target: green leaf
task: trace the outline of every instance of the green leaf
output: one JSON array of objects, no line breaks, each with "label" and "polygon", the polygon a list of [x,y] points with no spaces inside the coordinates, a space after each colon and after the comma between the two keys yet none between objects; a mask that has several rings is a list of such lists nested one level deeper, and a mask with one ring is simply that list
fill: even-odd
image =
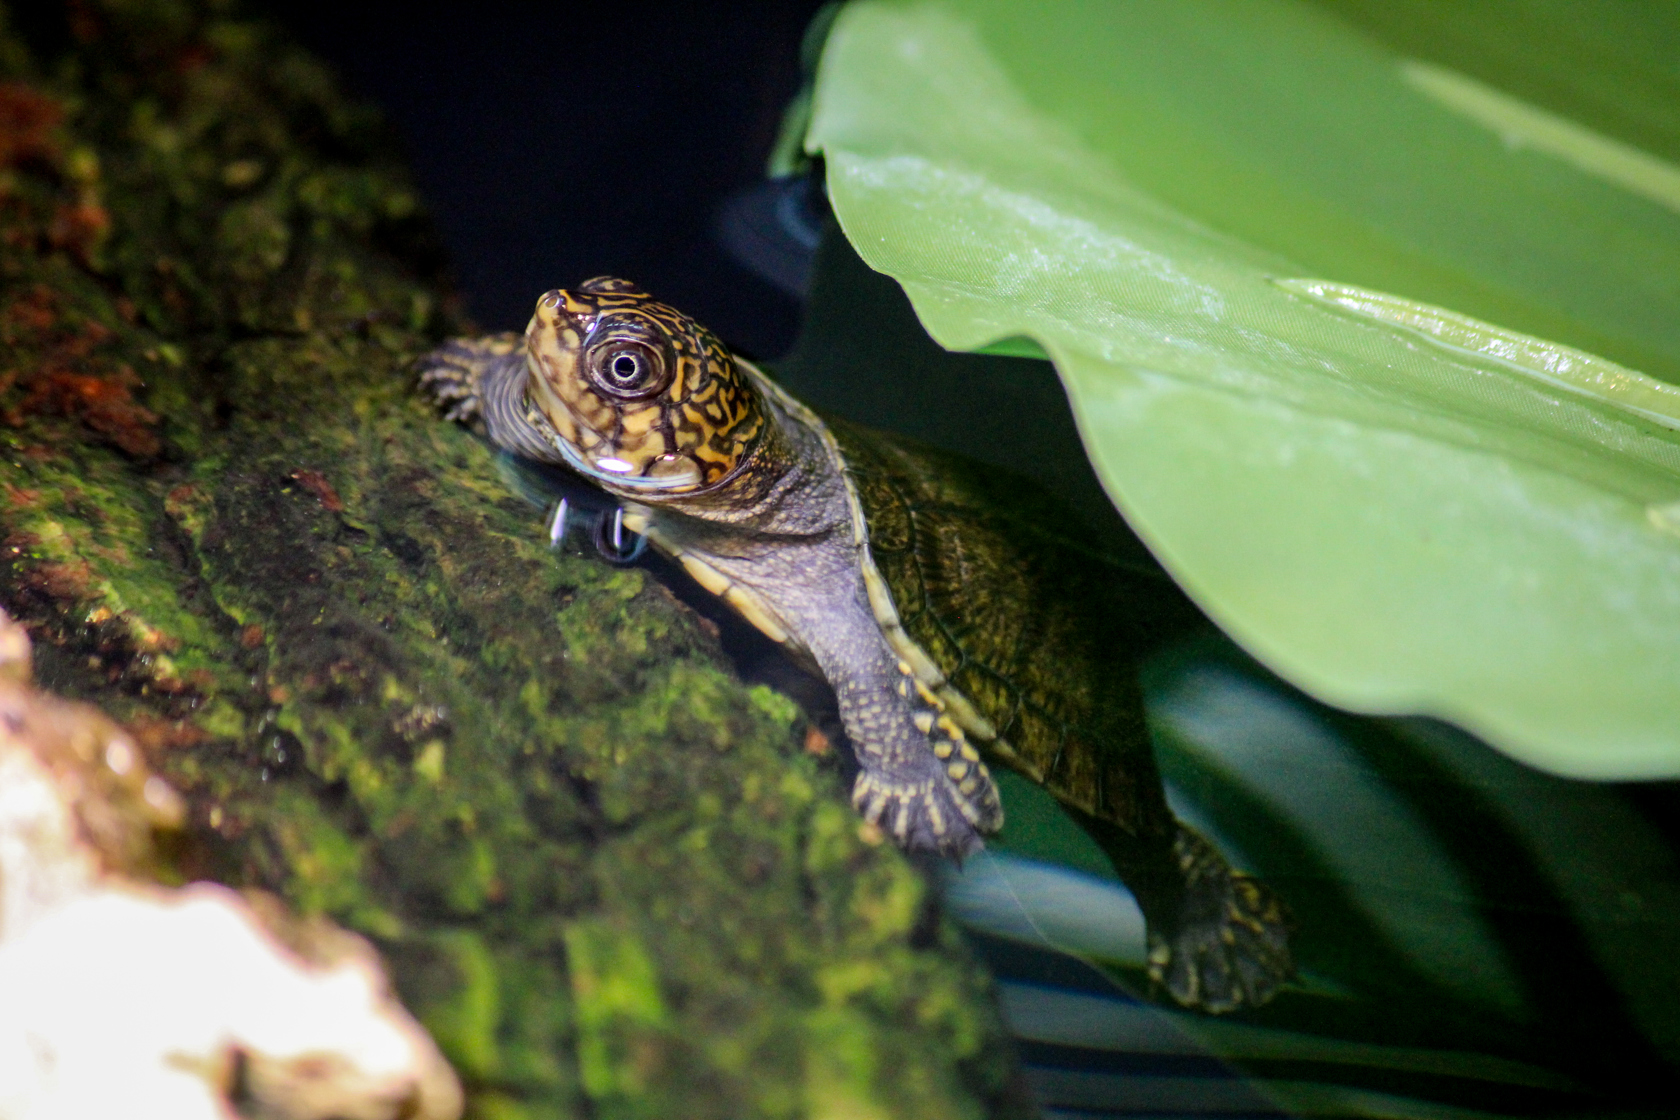
[{"label": "green leaf", "polygon": [[1114,502],[1171,572],[1222,627],[1274,669],[1327,702],[1367,712],[1423,712],[1455,720],[1521,760],[1566,775],[1603,778],[1680,776],[1680,359],[1680,170],[1647,150],[1435,64],[1403,58],[1314,7],[1277,0],[1027,4],[876,1],[848,5],[825,46],[806,146],[826,155],[830,195],[843,230],[866,262],[902,283],[930,335],[950,349],[1049,354],[1066,384],[1087,450]]}]

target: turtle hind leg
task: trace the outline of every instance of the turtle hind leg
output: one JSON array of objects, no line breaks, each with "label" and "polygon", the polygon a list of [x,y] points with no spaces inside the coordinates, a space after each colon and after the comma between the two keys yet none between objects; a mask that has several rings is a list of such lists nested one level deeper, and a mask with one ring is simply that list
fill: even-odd
[{"label": "turtle hind leg", "polygon": [[1251,876],[1235,871],[1209,842],[1181,824],[1172,844],[1172,856],[1183,883],[1176,914],[1160,924],[1150,922],[1148,961],[1149,975],[1184,1006],[1219,1013],[1263,1005],[1296,975],[1289,944],[1292,922],[1287,907],[1267,885]]},{"label": "turtle hind leg", "polygon": [[1081,826],[1099,843],[1142,910],[1147,924],[1147,965],[1149,976],[1184,1007],[1216,1014],[1265,1004],[1296,975],[1289,943],[1293,924],[1286,906],[1265,883],[1233,869],[1212,844],[1168,815],[1163,804],[1159,829],[1133,833],[1110,821],[1069,810]]}]

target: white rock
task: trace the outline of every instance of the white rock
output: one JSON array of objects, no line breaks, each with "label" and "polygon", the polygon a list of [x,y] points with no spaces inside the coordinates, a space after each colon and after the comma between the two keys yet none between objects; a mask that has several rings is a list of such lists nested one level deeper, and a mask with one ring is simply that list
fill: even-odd
[{"label": "white rock", "polygon": [[[367,942],[321,921],[291,923],[274,903],[258,904],[213,883],[169,889],[126,876],[123,865],[149,844],[149,828],[179,819],[178,798],[146,769],[132,742],[98,712],[34,692],[14,673],[0,675],[0,1120],[263,1118],[273,1120],[455,1120],[463,1106],[459,1084],[429,1037],[392,996],[377,955]],[[18,629],[0,612],[0,650]],[[307,946],[302,956],[270,931],[289,927],[289,941]]]}]

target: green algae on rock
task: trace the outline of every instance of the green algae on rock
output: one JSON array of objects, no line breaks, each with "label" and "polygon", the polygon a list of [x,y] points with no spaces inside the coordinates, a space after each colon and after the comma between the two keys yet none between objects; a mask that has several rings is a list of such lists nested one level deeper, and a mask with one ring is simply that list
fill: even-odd
[{"label": "green algae on rock", "polygon": [[799,715],[784,698],[736,679],[707,626],[645,574],[546,549],[534,510],[499,481],[489,450],[435,417],[411,390],[410,362],[458,324],[438,282],[437,254],[411,188],[368,113],[342,100],[321,67],[264,26],[204,5],[156,2],[75,5],[64,58],[35,57],[14,35],[0,35],[0,318],[0,448],[0,602],[32,630],[43,685],[98,704],[132,729],[151,762],[187,799],[188,823],[172,874],[267,889],[377,940],[409,1005],[432,1031],[467,1085],[469,1113],[488,1116],[999,1115],[1020,1111],[987,980],[934,909],[916,870],[856,826],[833,774],[799,748]]}]

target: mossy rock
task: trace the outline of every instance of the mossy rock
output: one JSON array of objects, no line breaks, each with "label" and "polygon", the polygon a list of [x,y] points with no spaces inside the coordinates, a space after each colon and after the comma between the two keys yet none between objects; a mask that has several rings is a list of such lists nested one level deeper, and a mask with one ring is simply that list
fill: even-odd
[{"label": "mossy rock", "polygon": [[189,803],[190,824],[174,850],[174,874],[268,889],[376,939],[405,994],[464,1077],[475,1116],[971,1116],[1024,1112],[986,976],[936,909],[918,871],[857,823],[831,765],[802,749],[803,717],[788,699],[734,675],[712,629],[646,573],[547,549],[538,512],[508,486],[486,447],[437,417],[412,389],[411,362],[460,324],[440,283],[439,256],[417,199],[374,116],[339,95],[329,74],[271,28],[212,2],[104,0],[29,19],[30,41],[0,28],[0,539],[0,604],[32,630],[43,685],[96,703],[129,726]]}]

